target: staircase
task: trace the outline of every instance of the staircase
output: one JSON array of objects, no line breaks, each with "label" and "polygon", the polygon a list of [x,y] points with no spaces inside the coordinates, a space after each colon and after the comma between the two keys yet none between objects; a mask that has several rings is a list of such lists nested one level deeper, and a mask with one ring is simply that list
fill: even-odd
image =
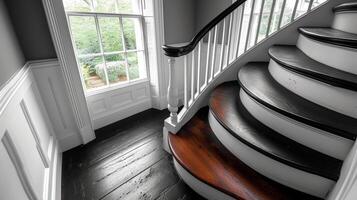
[{"label": "staircase", "polygon": [[[201,195],[208,199],[276,200],[290,200],[327,199],[339,178],[343,164],[357,137],[357,66],[357,26],[350,24],[356,24],[357,16],[357,3],[345,3],[334,8],[335,18],[332,28],[322,27],[302,27],[298,29],[299,37],[296,45],[273,45],[269,49],[270,62],[250,62],[239,68],[236,81],[231,81],[220,84],[211,92],[207,107],[199,107],[200,95],[214,83],[215,76],[219,76],[225,68],[229,68],[239,57],[239,44],[234,50],[233,33],[225,25],[232,27],[234,23],[234,12],[244,13],[244,1],[238,1],[220,15],[198,38],[205,41],[203,33],[208,33],[207,41],[207,65],[202,72],[200,56],[197,65],[191,64],[191,74],[188,74],[188,57],[184,60],[185,86],[184,108],[177,115],[177,101],[176,81],[171,74],[168,99],[171,116],[165,123],[165,129],[169,130],[168,139],[170,150],[174,158],[175,168],[186,183]],[[198,44],[200,53],[205,43],[200,41],[190,47],[164,47],[166,54],[170,56],[170,69],[174,71],[174,57],[185,56],[190,52],[195,55],[194,47]],[[217,54],[209,55],[217,50],[217,24],[223,20],[224,24],[220,50],[225,52],[218,57],[218,62],[214,61]],[[244,45],[242,54],[255,45],[260,45],[252,39],[253,43]],[[254,10],[256,1],[252,1],[251,9]],[[252,25],[248,23],[248,36]],[[286,5],[286,1],[282,1],[282,9]],[[195,56],[191,56],[191,61],[195,62]],[[224,22],[227,15],[229,19],[228,23]],[[218,65],[218,69],[208,67]],[[199,77],[190,80],[186,77]],[[309,9],[313,6],[310,0]],[[198,111],[191,114],[197,107]]]}]

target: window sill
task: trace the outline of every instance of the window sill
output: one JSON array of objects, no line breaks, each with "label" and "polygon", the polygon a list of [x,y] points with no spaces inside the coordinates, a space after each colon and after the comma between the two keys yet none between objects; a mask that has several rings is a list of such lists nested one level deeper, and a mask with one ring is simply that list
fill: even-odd
[{"label": "window sill", "polygon": [[88,97],[105,93],[111,92],[115,90],[132,87],[133,86],[149,82],[149,79],[147,78],[143,78],[145,79],[136,80],[129,82],[118,84],[110,86],[109,86],[102,88],[95,89],[88,91],[85,92],[85,96]]}]

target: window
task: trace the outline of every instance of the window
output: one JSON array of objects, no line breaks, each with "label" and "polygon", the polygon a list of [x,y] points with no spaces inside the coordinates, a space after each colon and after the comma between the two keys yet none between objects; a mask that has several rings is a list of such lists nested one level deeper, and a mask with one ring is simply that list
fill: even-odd
[{"label": "window", "polygon": [[84,84],[87,90],[92,90],[105,88],[146,78],[146,63],[142,24],[142,17],[140,5],[140,0],[63,0],[76,53],[77,62],[81,71]]}]

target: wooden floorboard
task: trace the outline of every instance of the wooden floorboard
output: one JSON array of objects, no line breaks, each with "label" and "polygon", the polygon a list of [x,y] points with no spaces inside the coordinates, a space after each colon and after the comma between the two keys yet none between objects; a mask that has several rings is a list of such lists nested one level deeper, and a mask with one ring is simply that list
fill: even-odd
[{"label": "wooden floorboard", "polygon": [[152,109],[108,126],[96,131],[97,139],[89,144],[78,147],[64,153],[63,156],[62,179],[62,200],[96,200],[103,199],[107,200],[122,199],[134,200],[138,199],[143,200],[157,199],[161,200],[192,199],[203,199],[182,182],[174,169],[171,156],[162,149],[162,133],[163,121],[168,115],[168,111],[158,111]]}]

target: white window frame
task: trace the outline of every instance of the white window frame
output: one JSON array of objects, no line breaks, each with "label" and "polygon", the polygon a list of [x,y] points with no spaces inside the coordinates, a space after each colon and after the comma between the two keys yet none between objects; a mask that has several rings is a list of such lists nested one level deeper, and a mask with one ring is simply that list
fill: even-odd
[{"label": "white window frame", "polygon": [[[106,66],[105,55],[113,55],[123,53],[125,57],[126,72],[127,80],[122,82],[114,83],[110,83],[108,78],[107,69],[105,69],[106,85],[100,87],[88,89],[86,87],[81,67],[79,60],[83,55],[79,55],[76,48],[75,49],[75,55],[78,67],[81,73],[80,74],[82,82],[82,86],[86,96],[90,96],[95,95],[117,89],[130,86],[134,84],[141,83],[149,80],[149,69],[147,49],[147,43],[145,35],[144,22],[144,18],[142,8],[142,4],[138,5],[140,14],[113,13],[93,12],[89,12],[67,11],[66,16],[69,27],[71,38],[72,43],[73,47],[75,47],[75,43],[73,35],[71,30],[69,16],[83,16],[94,17],[98,40],[100,48],[100,53],[90,54],[85,55],[85,57],[102,57],[103,62]],[[98,20],[101,17],[109,17],[118,18],[120,27],[123,45],[123,51],[112,52],[108,53],[104,52],[101,33]],[[123,19],[138,19],[140,26],[141,31],[140,35],[142,43],[140,45],[143,49],[127,50],[125,42],[124,35]],[[143,53],[144,57],[145,69],[145,78],[142,78],[131,80],[129,74],[129,66],[127,58],[127,54],[132,52]],[[139,68],[144,66],[139,66]]]}]

